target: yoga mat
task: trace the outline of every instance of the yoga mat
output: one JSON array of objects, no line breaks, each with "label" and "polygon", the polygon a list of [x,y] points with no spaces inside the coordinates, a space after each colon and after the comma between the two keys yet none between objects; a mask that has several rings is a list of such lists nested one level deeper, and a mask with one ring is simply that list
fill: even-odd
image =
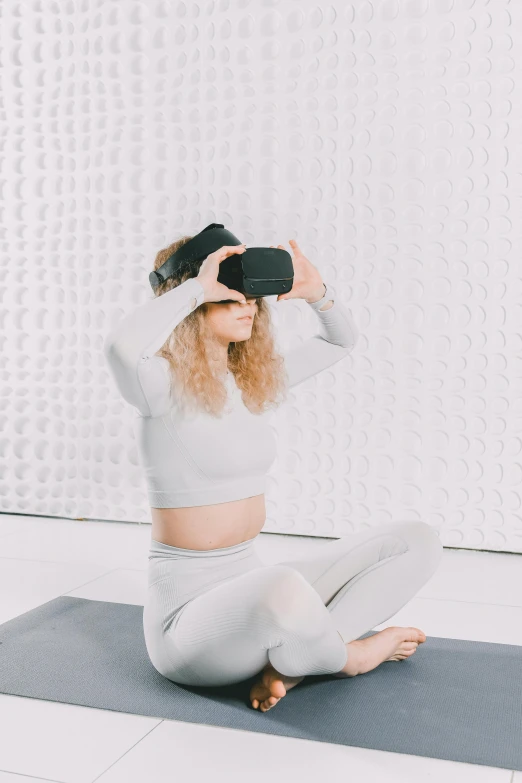
[{"label": "yoga mat", "polygon": [[0,625],[0,689],[2,693],[155,717],[442,759],[522,771],[522,646],[429,637],[410,658],[400,662],[385,662],[369,673],[342,680],[328,675],[308,676],[265,714],[251,707],[248,693],[256,677],[232,686],[208,687],[178,685],[158,674],[147,655],[142,626],[143,606],[61,596]]}]

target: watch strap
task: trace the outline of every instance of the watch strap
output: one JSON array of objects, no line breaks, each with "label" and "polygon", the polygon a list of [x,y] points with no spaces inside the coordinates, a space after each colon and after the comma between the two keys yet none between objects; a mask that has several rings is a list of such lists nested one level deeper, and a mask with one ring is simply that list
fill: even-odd
[{"label": "watch strap", "polygon": [[324,283],[323,284],[325,287],[325,292],[323,297],[319,300],[315,302],[307,302],[307,304],[315,310],[319,310],[323,306],[330,300],[335,300],[335,292],[331,285]]}]

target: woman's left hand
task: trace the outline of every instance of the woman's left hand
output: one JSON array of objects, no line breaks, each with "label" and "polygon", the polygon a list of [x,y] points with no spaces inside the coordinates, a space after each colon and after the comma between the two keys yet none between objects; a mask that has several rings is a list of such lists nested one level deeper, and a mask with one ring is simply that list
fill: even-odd
[{"label": "woman's left hand", "polygon": [[[308,259],[304,256],[295,240],[288,240],[294,255],[292,259],[294,271],[294,276],[292,288],[289,292],[278,296],[277,301],[285,300],[295,298],[300,298],[312,301],[319,301],[323,296],[325,292],[325,287],[319,272]],[[277,248],[287,250],[284,246],[280,244]]]}]

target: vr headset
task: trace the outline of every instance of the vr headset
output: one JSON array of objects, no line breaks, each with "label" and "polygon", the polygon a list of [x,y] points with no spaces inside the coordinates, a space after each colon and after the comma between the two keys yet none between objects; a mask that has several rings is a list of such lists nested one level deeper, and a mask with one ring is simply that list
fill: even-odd
[{"label": "vr headset", "polygon": [[[229,288],[252,297],[262,297],[282,294],[292,290],[294,273],[291,255],[286,250],[277,248],[254,247],[246,249],[243,253],[233,254],[220,263],[217,280]],[[212,223],[205,228],[175,252],[156,270],[150,273],[149,281],[153,289],[175,274],[179,264],[183,262],[196,262],[204,259],[210,254],[224,246],[233,246],[242,244],[238,238],[220,224]],[[221,300],[226,303],[235,300]]]}]

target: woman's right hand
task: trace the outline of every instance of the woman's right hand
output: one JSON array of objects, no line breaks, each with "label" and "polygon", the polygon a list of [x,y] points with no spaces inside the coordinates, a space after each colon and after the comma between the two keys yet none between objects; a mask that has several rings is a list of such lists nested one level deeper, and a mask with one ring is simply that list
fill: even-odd
[{"label": "woman's right hand", "polygon": [[230,256],[235,253],[243,253],[246,249],[246,244],[232,246],[224,246],[208,255],[201,265],[197,278],[205,291],[204,302],[217,302],[230,299],[246,304],[245,295],[234,289],[230,289],[223,284],[217,281],[220,263]]}]

